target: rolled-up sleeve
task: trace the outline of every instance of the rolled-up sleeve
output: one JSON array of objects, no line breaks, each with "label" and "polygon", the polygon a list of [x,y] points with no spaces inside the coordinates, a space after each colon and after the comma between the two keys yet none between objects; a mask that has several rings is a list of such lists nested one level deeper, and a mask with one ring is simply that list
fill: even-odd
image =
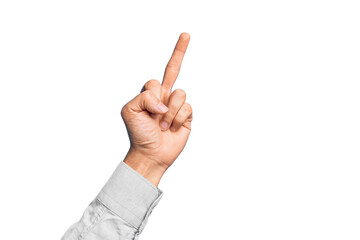
[{"label": "rolled-up sleeve", "polygon": [[63,236],[61,240],[77,240],[84,239],[88,240],[113,239],[138,239],[148,220],[153,210],[163,196],[163,192],[148,180],[122,161],[121,161],[109,179],[95,198],[85,210],[80,220],[69,227]]}]

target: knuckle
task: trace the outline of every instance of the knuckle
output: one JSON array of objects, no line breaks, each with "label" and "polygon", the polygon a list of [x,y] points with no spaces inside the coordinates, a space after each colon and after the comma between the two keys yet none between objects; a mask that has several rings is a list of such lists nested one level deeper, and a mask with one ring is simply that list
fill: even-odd
[{"label": "knuckle", "polygon": [[125,115],[127,110],[127,104],[125,104],[122,108],[120,113],[123,118],[124,118]]},{"label": "knuckle", "polygon": [[188,103],[184,103],[183,107],[186,113],[187,111],[187,113],[190,112],[192,113],[192,106]]},{"label": "knuckle", "polygon": [[174,71],[178,71],[179,70],[179,66],[177,64],[170,62],[167,64],[167,69]]},{"label": "knuckle", "polygon": [[175,94],[184,98],[186,97],[186,92],[182,89],[175,89],[174,91],[174,95]]},{"label": "knuckle", "polygon": [[145,90],[145,91],[141,93],[143,97],[143,98],[147,100],[151,98],[152,94],[153,93],[149,90]]},{"label": "knuckle", "polygon": [[154,87],[156,87],[160,85],[160,82],[159,81],[155,79],[153,79],[149,80],[149,81],[145,83],[144,87],[146,88],[144,89],[150,89]]}]

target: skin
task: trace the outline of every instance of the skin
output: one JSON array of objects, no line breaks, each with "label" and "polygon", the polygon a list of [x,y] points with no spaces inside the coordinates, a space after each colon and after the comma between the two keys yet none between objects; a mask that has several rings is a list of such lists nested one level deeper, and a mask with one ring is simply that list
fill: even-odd
[{"label": "skin", "polygon": [[130,144],[129,150],[124,160],[124,162],[151,182],[157,187],[161,178],[165,172],[172,164],[185,147],[188,138],[191,131],[192,112],[192,108],[190,104],[186,102],[186,94],[184,90],[180,89],[171,90],[174,84],[180,71],[182,61],[190,40],[190,35],[187,33],[182,33],[179,38],[175,47],[172,55],[166,67],[162,83],[157,80],[153,79],[145,83],[140,93],[122,107],[121,114],[123,119],[129,136]]}]

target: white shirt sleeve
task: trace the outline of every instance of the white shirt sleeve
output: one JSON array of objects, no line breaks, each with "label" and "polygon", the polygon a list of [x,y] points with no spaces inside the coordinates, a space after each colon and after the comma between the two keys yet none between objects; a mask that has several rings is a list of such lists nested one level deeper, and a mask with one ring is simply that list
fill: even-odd
[{"label": "white shirt sleeve", "polygon": [[163,192],[148,180],[125,163],[121,161],[110,178],[95,198],[85,210],[80,220],[69,227],[61,239],[62,240],[110,240],[114,239],[121,240],[136,240],[139,236],[144,228],[152,211],[163,196]]}]

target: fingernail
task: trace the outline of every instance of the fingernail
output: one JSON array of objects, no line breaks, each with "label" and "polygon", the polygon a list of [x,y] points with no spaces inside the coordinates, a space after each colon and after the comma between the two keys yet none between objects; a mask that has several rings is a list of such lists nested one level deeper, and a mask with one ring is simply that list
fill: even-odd
[{"label": "fingernail", "polygon": [[159,102],[158,106],[157,104],[158,109],[162,111],[163,112],[167,112],[168,110],[168,108],[161,102]]},{"label": "fingernail", "polygon": [[176,131],[175,127],[173,126],[172,125],[170,129],[173,131]]},{"label": "fingernail", "polygon": [[166,130],[168,126],[168,123],[164,121],[161,121],[160,125],[163,130]]}]

